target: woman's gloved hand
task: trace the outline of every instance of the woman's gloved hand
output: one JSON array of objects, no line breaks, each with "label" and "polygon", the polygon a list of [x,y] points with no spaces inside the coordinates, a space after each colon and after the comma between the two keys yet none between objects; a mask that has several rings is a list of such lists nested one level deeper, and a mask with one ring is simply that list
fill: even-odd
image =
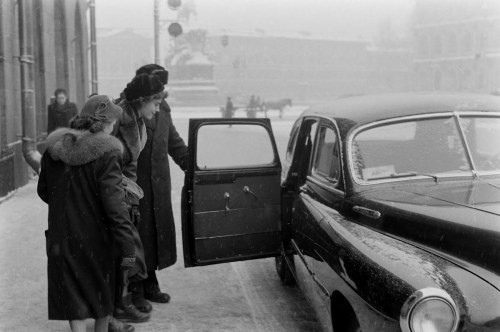
[{"label": "woman's gloved hand", "polygon": [[120,266],[122,270],[128,270],[132,268],[134,266],[136,258],[134,257],[123,257],[121,262]]},{"label": "woman's gloved hand", "polygon": [[138,205],[132,205],[129,211],[131,220],[136,228],[138,228],[141,221],[141,217]]}]

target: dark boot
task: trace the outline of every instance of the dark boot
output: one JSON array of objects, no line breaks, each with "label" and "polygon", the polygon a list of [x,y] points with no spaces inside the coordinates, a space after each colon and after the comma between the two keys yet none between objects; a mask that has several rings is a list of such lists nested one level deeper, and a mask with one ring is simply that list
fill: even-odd
[{"label": "dark boot", "polygon": [[150,317],[150,313],[145,313],[140,311],[136,308],[132,302],[132,294],[130,293],[121,299],[121,303],[115,306],[114,314],[113,316],[118,319],[127,322],[138,323],[147,321]]},{"label": "dark boot", "polygon": [[148,284],[144,289],[144,298],[152,302],[161,303],[168,303],[170,300],[170,295],[166,293],[162,293],[160,290],[159,286],[156,284]]},{"label": "dark boot", "polygon": [[141,281],[137,282],[130,282],[129,287],[130,292],[131,290],[132,296],[132,302],[136,308],[140,311],[144,313],[148,313],[152,311],[152,306],[144,297],[144,288],[143,283],[144,282]]},{"label": "dark boot", "polygon": [[113,317],[109,318],[108,328],[108,332],[134,332],[135,330],[134,326],[125,323],[120,321]]}]

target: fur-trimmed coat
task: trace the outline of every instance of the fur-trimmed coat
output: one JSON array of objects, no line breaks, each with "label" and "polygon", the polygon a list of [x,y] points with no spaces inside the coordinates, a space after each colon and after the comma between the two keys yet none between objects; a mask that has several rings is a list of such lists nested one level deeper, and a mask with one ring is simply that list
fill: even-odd
[{"label": "fur-trimmed coat", "polygon": [[130,103],[124,99],[117,105],[122,108],[123,112],[121,117],[116,124],[112,134],[122,141],[124,148],[123,161],[124,163],[123,174],[132,180],[137,182],[137,161],[142,150],[146,142],[146,129],[143,120],[138,116],[137,112]]},{"label": "fur-trimmed coat", "polygon": [[[69,320],[91,318],[102,318],[112,313],[114,300],[115,263],[119,264],[120,257],[134,257],[135,253],[131,221],[125,201],[122,179],[122,145],[118,139],[106,134],[62,128],[55,131],[47,137],[47,149],[43,156],[38,186],[38,194],[49,206],[48,227],[46,234],[48,262],[48,285],[49,319],[60,320]],[[114,253],[113,248],[119,248],[119,254]]]},{"label": "fur-trimmed coat", "polygon": [[174,220],[171,201],[171,183],[169,161],[168,156],[170,155],[176,164],[183,170],[187,170],[188,158],[188,150],[186,145],[173,124],[169,106],[164,99],[160,105],[160,110],[152,120],[145,120],[147,129],[147,143],[139,158],[137,170],[138,178],[137,182],[144,192],[144,198],[140,200],[139,206],[142,220],[138,228],[145,252],[146,263],[148,271],[165,268],[174,264],[177,258],[176,249],[176,237]]}]

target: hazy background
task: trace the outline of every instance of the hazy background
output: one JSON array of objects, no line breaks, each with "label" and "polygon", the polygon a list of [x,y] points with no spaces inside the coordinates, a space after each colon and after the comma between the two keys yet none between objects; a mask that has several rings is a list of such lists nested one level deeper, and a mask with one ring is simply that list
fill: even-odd
[{"label": "hazy background", "polygon": [[[190,22],[191,27],[207,29],[211,33],[219,33],[223,31],[230,33],[238,33],[251,32],[260,29],[272,34],[285,34],[299,32],[309,32],[316,36],[327,36],[331,38],[346,39],[360,38],[369,39],[375,36],[381,22],[390,20],[395,29],[401,33],[408,33],[408,20],[415,1],[411,0],[251,0],[184,0],[183,4],[188,3],[195,7],[196,15]],[[137,30],[146,35],[153,36],[153,0],[96,0],[97,28],[129,28]],[[176,14],[167,7],[167,0],[160,0],[161,19],[173,18]]]}]

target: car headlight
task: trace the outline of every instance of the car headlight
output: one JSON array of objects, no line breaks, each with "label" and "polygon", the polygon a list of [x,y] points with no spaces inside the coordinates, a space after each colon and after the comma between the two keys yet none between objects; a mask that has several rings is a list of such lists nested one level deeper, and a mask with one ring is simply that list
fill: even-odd
[{"label": "car headlight", "polygon": [[457,328],[459,320],[459,314],[457,306],[451,297],[444,290],[436,288],[424,288],[413,293],[406,301],[401,309],[400,322],[400,326],[403,332],[454,332]]}]

